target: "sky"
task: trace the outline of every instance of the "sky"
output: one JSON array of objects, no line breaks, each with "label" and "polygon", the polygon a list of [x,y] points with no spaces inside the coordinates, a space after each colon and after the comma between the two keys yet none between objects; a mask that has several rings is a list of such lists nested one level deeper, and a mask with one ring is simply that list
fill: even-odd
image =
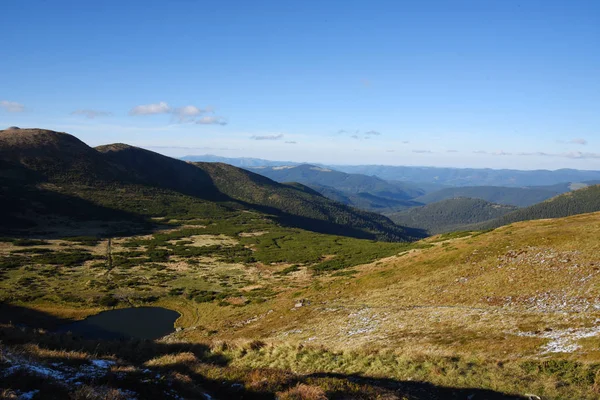
[{"label": "sky", "polygon": [[177,157],[204,154],[337,164],[370,164],[533,169],[579,168],[600,171],[600,2],[596,0],[485,0],[302,1],[104,0],[0,0],[0,9],[5,25],[0,43],[0,126],[38,127],[71,133],[91,146],[122,142]]}]

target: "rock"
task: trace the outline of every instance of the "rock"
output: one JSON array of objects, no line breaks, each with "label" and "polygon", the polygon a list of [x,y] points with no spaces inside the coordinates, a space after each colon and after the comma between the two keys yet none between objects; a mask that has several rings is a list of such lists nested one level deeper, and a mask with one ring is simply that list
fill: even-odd
[{"label": "rock", "polygon": [[310,305],[310,301],[306,299],[302,299],[296,302],[294,307],[297,308],[299,308],[305,306]]},{"label": "rock", "polygon": [[7,130],[20,130],[20,128],[16,126],[11,126],[6,129]]},{"label": "rock", "polygon": [[184,331],[183,330],[183,328],[181,327],[176,327],[175,331],[178,332]]}]

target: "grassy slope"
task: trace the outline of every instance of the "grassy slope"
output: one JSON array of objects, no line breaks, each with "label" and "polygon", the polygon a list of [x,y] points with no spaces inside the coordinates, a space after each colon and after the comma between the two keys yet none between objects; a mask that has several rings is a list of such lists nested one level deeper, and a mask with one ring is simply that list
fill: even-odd
[{"label": "grassy slope", "polygon": [[398,225],[422,229],[427,231],[432,234],[443,233],[463,229],[468,225],[482,222],[497,218],[517,209],[516,207],[491,203],[481,199],[461,198],[454,199],[449,199],[399,212],[386,215]]},{"label": "grassy slope", "polygon": [[597,257],[600,251],[597,238],[600,233],[600,214],[595,213],[555,220],[522,223],[483,234],[436,242],[434,248],[413,251],[360,268],[360,273],[353,278],[324,279],[294,296],[309,298],[314,306],[292,311],[283,310],[266,321],[236,332],[235,336],[270,336],[275,340],[293,340],[340,348],[369,346],[376,342],[378,348],[385,347],[438,354],[488,354],[493,357],[518,357],[539,355],[551,340],[544,332],[553,332],[570,343],[584,346],[575,354],[596,360],[599,356],[597,339],[573,340],[566,328],[583,330],[593,327],[600,314],[595,307],[599,298],[600,268]]},{"label": "grassy slope", "polygon": [[[419,380],[442,386],[487,388],[507,393],[534,393],[548,399],[597,398],[600,343],[597,334],[581,338],[576,335],[595,330],[600,313],[595,307],[600,298],[600,263],[596,257],[600,252],[600,212],[560,219],[524,222],[485,233],[449,234],[424,240],[431,248],[398,249],[388,258],[353,268],[353,274],[328,273],[310,276],[305,266],[281,275],[290,264],[267,260],[292,245],[299,232],[281,241],[276,235],[240,236],[234,229],[243,229],[243,224],[212,228],[207,233],[226,232],[249,246],[257,246],[257,257],[266,257],[263,263],[253,265],[191,269],[183,274],[194,272],[193,284],[210,284],[210,290],[223,290],[219,282],[235,283],[234,276],[243,277],[239,290],[252,300],[254,287],[260,300],[240,307],[232,297],[224,304],[218,300],[198,303],[180,295],[163,297],[153,303],[173,308],[184,314],[177,324],[185,329],[168,338],[167,343],[194,342],[228,343],[214,348],[215,356],[227,356],[227,366],[211,366],[210,354],[190,356],[186,347],[138,352],[139,362],[173,371],[179,364],[176,360],[184,359],[186,375],[194,370],[193,379],[228,376],[252,392],[257,380],[268,379],[274,392],[292,388],[277,376],[295,371],[301,382],[330,390],[331,381],[309,380],[312,373],[335,373],[340,382],[350,382],[347,377],[356,374],[391,379],[386,387],[407,387],[402,381]],[[94,309],[70,308],[67,298],[51,307],[35,301],[21,303],[60,315],[80,315]],[[143,266],[116,271],[127,290],[145,295],[152,294],[152,286],[129,287],[126,283],[145,270]],[[546,346],[558,340],[564,346],[582,346],[565,353],[546,353]],[[130,354],[108,349],[97,354],[115,354],[117,359],[132,363]],[[80,266],[60,282],[75,282]],[[178,280],[162,279],[169,286],[190,285]],[[96,290],[83,283],[79,295]],[[169,267],[162,272],[164,277],[179,272]],[[420,388],[419,394],[433,393],[434,387]],[[153,240],[165,241],[172,237],[155,234]],[[256,379],[248,377],[247,367],[256,370]],[[340,245],[345,249],[357,246],[359,241]],[[59,346],[80,346],[61,340]],[[306,299],[301,308],[293,305],[300,299]],[[261,338],[269,345],[250,341]],[[334,243],[329,243],[320,251],[327,251]],[[137,250],[128,246],[116,251]],[[285,258],[298,254],[291,250]],[[13,251],[15,244],[5,244]],[[189,240],[200,240],[192,234]]]}]

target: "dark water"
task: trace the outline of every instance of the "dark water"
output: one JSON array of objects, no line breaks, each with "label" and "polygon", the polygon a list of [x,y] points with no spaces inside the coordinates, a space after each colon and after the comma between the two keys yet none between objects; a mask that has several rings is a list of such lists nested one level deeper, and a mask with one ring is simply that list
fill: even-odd
[{"label": "dark water", "polygon": [[76,335],[79,335],[87,339],[129,339],[133,338],[140,339],[157,339],[174,332],[174,323],[180,315],[175,311],[159,307],[141,307],[137,308],[130,308],[107,311],[89,317],[84,320],[75,322],[61,327],[60,331],[65,333],[69,331]]}]

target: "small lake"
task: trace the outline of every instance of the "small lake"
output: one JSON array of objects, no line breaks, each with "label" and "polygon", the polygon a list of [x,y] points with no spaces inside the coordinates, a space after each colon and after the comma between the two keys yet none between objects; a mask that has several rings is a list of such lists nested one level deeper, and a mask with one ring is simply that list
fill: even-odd
[{"label": "small lake", "polygon": [[174,324],[180,314],[175,311],[159,307],[139,307],[133,308],[118,309],[99,313],[82,320],[63,326],[58,330],[61,332],[71,332],[75,335],[81,336],[87,339],[102,339],[106,340],[117,339],[148,339],[152,340],[160,338],[175,331]]}]

